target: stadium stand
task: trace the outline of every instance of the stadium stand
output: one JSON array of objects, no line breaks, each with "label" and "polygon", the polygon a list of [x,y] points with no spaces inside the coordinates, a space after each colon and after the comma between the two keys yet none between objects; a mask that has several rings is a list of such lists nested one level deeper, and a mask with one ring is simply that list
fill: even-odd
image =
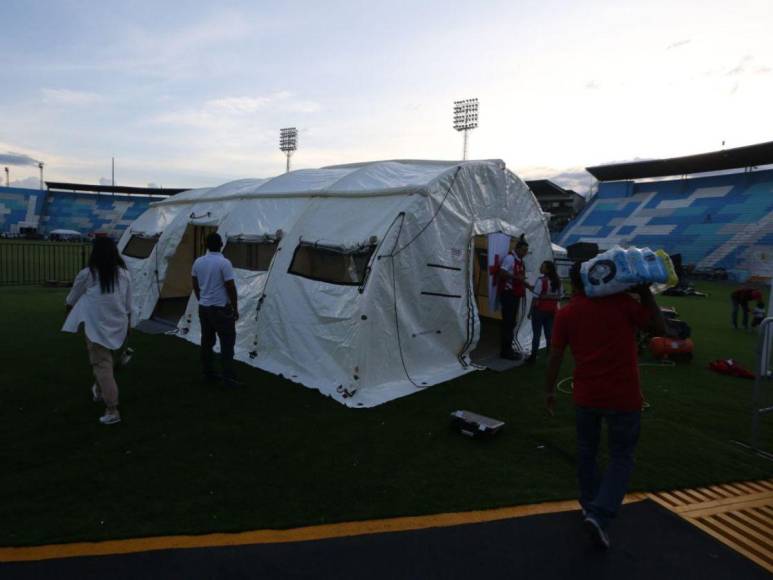
[{"label": "stadium stand", "polygon": [[0,192],[0,233],[10,233],[15,234],[20,232],[22,228],[30,228],[37,229],[39,225],[39,217],[45,192],[40,190],[32,190],[20,188],[9,188],[1,187]]},{"label": "stadium stand", "polygon": [[[611,178],[624,180],[600,182],[598,192],[582,213],[565,228],[558,238],[558,243],[565,246],[578,242],[597,243],[602,250],[614,245],[662,248],[671,253],[680,253],[685,264],[706,270],[721,268],[740,279],[746,276],[773,276],[773,170],[749,171],[710,176],[654,181],[637,181],[623,178],[651,173],[657,161],[628,165],[626,174],[618,165],[587,169],[603,177],[608,168]],[[709,171],[709,167],[697,165],[698,170]],[[699,156],[682,159],[694,160]]]},{"label": "stadium stand", "polygon": [[129,224],[148,208],[150,203],[159,199],[159,195],[174,195],[183,189],[156,189],[98,186],[46,182],[50,189],[44,190],[0,187],[0,234],[18,235],[31,230],[44,235],[56,229],[76,230],[85,236],[98,233],[118,238]]},{"label": "stadium stand", "polygon": [[119,236],[128,225],[148,208],[154,198],[133,198],[126,196],[95,195],[90,194],[53,192],[47,197],[41,221],[41,228],[44,233],[57,229],[71,229],[85,234],[99,232],[115,237]]}]

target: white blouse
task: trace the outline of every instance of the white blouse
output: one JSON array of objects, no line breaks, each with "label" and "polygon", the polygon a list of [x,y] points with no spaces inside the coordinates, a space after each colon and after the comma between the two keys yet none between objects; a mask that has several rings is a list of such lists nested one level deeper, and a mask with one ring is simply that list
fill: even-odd
[{"label": "white blouse", "polygon": [[92,275],[88,267],[77,274],[71,290],[66,299],[66,304],[73,306],[62,328],[64,332],[77,333],[81,324],[84,324],[87,338],[91,341],[112,350],[117,350],[122,346],[126,338],[131,310],[131,291],[130,278],[127,270],[119,267],[119,276],[112,293],[101,294],[98,274]]}]

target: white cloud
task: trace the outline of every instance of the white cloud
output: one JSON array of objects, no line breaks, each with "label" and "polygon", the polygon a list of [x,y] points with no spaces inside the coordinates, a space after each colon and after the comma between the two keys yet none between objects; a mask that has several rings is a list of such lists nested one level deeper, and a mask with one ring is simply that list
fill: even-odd
[{"label": "white cloud", "polygon": [[670,50],[684,46],[688,44],[693,40],[690,39],[686,39],[678,41],[677,41],[670,44],[666,47],[666,50]]},{"label": "white cloud", "polygon": [[32,189],[39,189],[40,185],[40,181],[39,177],[30,176],[26,178],[12,181],[9,183],[10,187],[14,187]]},{"label": "white cloud", "polygon": [[78,91],[67,89],[59,89],[43,88],[42,93],[44,102],[53,104],[57,104],[77,106],[91,105],[102,101],[103,97],[97,93],[82,91]]},{"label": "white cloud", "polygon": [[208,100],[198,107],[186,108],[161,114],[151,119],[151,123],[186,126],[195,127],[201,129],[221,130],[230,127],[241,126],[245,117],[262,111],[274,113],[303,113],[307,114],[319,111],[321,107],[318,103],[309,100],[297,99],[294,94],[288,91],[281,91],[262,96],[231,96]]},{"label": "white cloud", "polygon": [[225,97],[208,101],[205,105],[204,109],[213,112],[220,112],[228,114],[236,114],[253,113],[263,108],[272,101],[272,97]]},{"label": "white cloud", "polygon": [[219,8],[219,14],[209,15],[195,23],[184,26],[170,28],[160,35],[143,26],[135,25],[128,26],[120,55],[97,66],[117,70],[135,72],[170,79],[195,78],[205,72],[220,73],[227,69],[235,74],[242,64],[236,64],[236,59],[224,57],[229,49],[236,50],[255,32],[256,24],[241,14]]}]

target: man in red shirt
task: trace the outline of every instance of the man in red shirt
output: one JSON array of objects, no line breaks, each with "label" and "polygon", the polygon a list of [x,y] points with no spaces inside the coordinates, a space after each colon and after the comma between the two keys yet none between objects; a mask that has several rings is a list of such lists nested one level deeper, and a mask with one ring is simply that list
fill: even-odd
[{"label": "man in red shirt", "polygon": [[749,302],[753,301],[762,302],[762,295],[759,290],[752,288],[741,288],[736,290],[731,293],[732,312],[731,318],[734,329],[738,329],[738,310],[741,309],[743,313],[742,322],[745,329],[749,331]]},{"label": "man in red shirt", "polygon": [[[657,335],[663,335],[665,331],[663,318],[647,285],[640,285],[631,290],[639,295],[640,301],[625,293],[591,299],[585,296],[580,275],[580,263],[575,263],[570,271],[574,293],[569,303],[557,312],[554,323],[546,381],[546,404],[551,416],[555,408],[555,387],[565,348],[569,346],[575,362],[573,395],[576,411],[578,478],[585,525],[594,540],[604,548],[609,548],[608,523],[616,514],[623,500],[634,464],[634,453],[639,436],[641,408],[643,400],[640,388],[637,353],[636,330],[648,327]],[[602,420],[608,424],[609,463],[602,477],[598,471],[597,459]]]},{"label": "man in red shirt", "polygon": [[525,298],[525,287],[533,288],[525,279],[525,267],[523,259],[527,255],[529,246],[523,234],[516,243],[514,252],[509,252],[503,260],[499,270],[498,288],[497,289],[502,312],[501,341],[500,357],[511,360],[520,360],[521,355],[513,351],[513,341],[521,303]]}]

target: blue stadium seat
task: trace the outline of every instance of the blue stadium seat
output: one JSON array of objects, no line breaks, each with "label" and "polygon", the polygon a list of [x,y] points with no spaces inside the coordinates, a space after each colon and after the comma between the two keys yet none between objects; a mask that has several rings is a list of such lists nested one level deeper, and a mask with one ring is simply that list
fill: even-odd
[{"label": "blue stadium seat", "polygon": [[[16,233],[20,225],[35,224],[42,234],[55,229],[72,229],[85,234],[101,232],[118,238],[128,225],[147,209],[154,199],[146,197],[55,192],[17,188],[0,188],[0,233]],[[30,212],[30,200],[34,198],[33,208]]]},{"label": "blue stadium seat", "polygon": [[580,241],[597,243],[601,249],[616,245],[662,248],[671,253],[682,253],[684,264],[693,264],[701,268],[718,268],[747,270],[754,275],[773,276],[773,169],[708,177],[650,182],[601,182],[598,193],[579,216],[570,222],[557,239],[563,247]]}]

